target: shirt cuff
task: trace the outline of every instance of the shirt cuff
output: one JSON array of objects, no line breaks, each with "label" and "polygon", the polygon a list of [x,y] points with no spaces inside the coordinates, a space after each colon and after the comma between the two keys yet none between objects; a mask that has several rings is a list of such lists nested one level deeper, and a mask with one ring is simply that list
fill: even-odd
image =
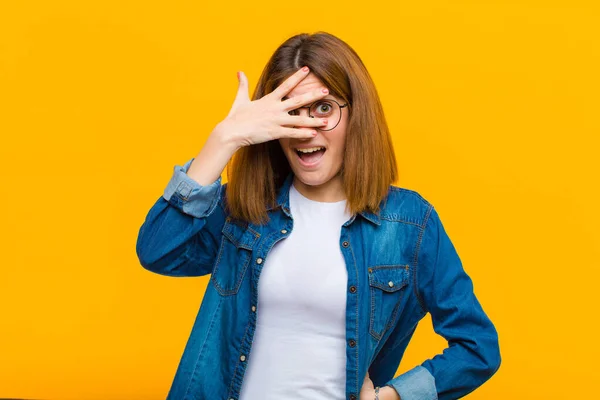
[{"label": "shirt cuff", "polygon": [[221,181],[221,175],[215,181],[209,185],[202,185],[186,174],[194,158],[192,158],[182,166],[176,165],[174,168],[173,174],[164,191],[163,196],[165,200],[185,213],[198,218],[206,217],[211,214],[218,202],[222,190]]},{"label": "shirt cuff", "polygon": [[401,400],[437,400],[438,398],[435,383],[435,379],[431,373],[424,367],[419,365],[410,370],[389,381],[386,385],[392,386],[399,395]]}]

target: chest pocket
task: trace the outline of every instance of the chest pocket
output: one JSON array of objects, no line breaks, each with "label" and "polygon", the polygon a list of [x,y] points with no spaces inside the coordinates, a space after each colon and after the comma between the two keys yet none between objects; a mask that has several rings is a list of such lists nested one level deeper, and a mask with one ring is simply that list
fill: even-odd
[{"label": "chest pocket", "polygon": [[219,293],[224,296],[232,295],[237,293],[239,289],[249,264],[252,254],[253,247],[260,235],[255,231],[244,224],[227,218],[222,229],[222,237],[219,251],[211,277],[211,280]]},{"label": "chest pocket", "polygon": [[399,310],[409,281],[409,265],[380,265],[368,267],[371,305],[370,316],[370,333],[375,339],[380,339],[390,327],[394,325],[397,319]]}]

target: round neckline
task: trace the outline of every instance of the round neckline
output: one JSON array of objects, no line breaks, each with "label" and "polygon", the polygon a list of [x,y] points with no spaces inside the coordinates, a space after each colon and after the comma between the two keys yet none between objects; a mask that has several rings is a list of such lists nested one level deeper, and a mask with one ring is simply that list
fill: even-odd
[{"label": "round neckline", "polygon": [[327,206],[338,206],[347,202],[347,199],[339,200],[341,201],[331,202],[323,202],[314,200],[309,198],[304,195],[297,189],[293,183],[291,185],[292,190],[300,197],[306,201],[315,204]]}]

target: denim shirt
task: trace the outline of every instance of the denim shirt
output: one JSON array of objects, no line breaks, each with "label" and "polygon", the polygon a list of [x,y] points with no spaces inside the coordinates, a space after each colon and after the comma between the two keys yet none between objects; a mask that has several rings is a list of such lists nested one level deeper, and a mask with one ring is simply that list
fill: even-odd
[{"label": "denim shirt", "polygon": [[[479,387],[497,371],[501,361],[497,332],[473,292],[473,286],[435,208],[415,191],[391,185],[378,213],[364,212],[353,215],[341,228],[339,244],[348,271],[346,318],[346,379],[344,399],[358,400],[367,370],[375,386],[391,385],[403,400],[446,400],[459,398]],[[176,165],[164,192],[150,209],[139,231],[135,249],[140,263],[147,270],[167,276],[178,277],[211,275],[207,288],[168,394],[167,400],[238,400],[251,350],[260,306],[257,291],[261,269],[275,243],[286,238],[295,229],[287,195],[294,176],[289,175],[278,192],[276,207],[266,208],[271,220],[261,226],[232,219],[224,209],[225,184],[219,178],[210,185],[201,185],[186,174],[193,158],[182,166]],[[398,376],[394,377],[407,346],[419,322],[427,313],[431,314],[435,332],[447,340],[449,346],[445,350]]]}]

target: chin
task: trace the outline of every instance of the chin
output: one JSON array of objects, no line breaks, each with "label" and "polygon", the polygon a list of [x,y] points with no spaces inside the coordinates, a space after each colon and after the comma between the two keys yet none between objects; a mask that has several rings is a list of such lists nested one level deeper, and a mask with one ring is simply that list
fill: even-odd
[{"label": "chin", "polygon": [[325,184],[331,180],[334,176],[317,170],[313,171],[293,170],[295,177],[305,185],[317,187]]},{"label": "chin", "polygon": [[325,184],[328,180],[321,179],[319,178],[313,178],[307,177],[300,175],[296,175],[297,178],[304,184],[308,186],[312,186],[316,187]]}]

